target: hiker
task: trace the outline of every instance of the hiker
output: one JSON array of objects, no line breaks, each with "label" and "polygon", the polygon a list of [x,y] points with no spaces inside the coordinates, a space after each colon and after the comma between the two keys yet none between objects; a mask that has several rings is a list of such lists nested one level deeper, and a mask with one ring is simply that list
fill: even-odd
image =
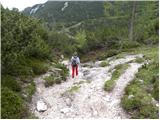
[{"label": "hiker", "polygon": [[77,57],[77,52],[74,52],[74,53],[71,59],[72,73],[72,78],[74,78],[74,74],[76,70],[76,77],[78,74],[78,65],[80,64],[80,60],[78,56]]}]

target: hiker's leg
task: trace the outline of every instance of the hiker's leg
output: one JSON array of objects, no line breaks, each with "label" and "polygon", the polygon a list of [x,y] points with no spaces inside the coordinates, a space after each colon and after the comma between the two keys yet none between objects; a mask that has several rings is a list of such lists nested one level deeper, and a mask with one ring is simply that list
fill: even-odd
[{"label": "hiker's leg", "polygon": [[74,78],[74,66],[72,66],[72,78]]},{"label": "hiker's leg", "polygon": [[78,64],[76,67],[76,77],[78,74]]}]

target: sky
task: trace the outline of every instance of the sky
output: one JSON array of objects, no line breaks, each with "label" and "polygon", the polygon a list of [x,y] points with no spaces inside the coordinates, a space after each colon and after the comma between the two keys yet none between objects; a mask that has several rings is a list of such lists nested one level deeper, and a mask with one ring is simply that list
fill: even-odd
[{"label": "sky", "polygon": [[26,7],[30,7],[36,4],[43,3],[44,3],[49,0],[0,0],[1,3],[4,8],[10,8],[8,9],[17,8],[21,11],[25,9]]}]

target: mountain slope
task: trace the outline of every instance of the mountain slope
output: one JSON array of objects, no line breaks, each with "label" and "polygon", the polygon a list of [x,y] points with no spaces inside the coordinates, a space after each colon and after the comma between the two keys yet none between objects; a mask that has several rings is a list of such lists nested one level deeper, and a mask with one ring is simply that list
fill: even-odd
[{"label": "mountain slope", "polygon": [[104,15],[104,2],[100,2],[78,1],[71,1],[67,2],[61,1],[62,2],[54,1],[49,1],[43,4],[38,4],[28,8],[24,9],[23,13],[27,15],[35,16],[36,17],[42,19],[47,22],[49,23],[58,22],[78,22],[83,20],[96,18],[103,17]]}]

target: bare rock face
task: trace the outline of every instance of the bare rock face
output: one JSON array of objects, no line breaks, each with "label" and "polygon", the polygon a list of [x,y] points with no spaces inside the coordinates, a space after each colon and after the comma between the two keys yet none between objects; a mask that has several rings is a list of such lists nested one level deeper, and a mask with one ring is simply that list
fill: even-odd
[{"label": "bare rock face", "polygon": [[38,101],[37,102],[37,111],[42,112],[46,111],[47,110],[47,106],[46,103],[41,100],[40,100]]}]

